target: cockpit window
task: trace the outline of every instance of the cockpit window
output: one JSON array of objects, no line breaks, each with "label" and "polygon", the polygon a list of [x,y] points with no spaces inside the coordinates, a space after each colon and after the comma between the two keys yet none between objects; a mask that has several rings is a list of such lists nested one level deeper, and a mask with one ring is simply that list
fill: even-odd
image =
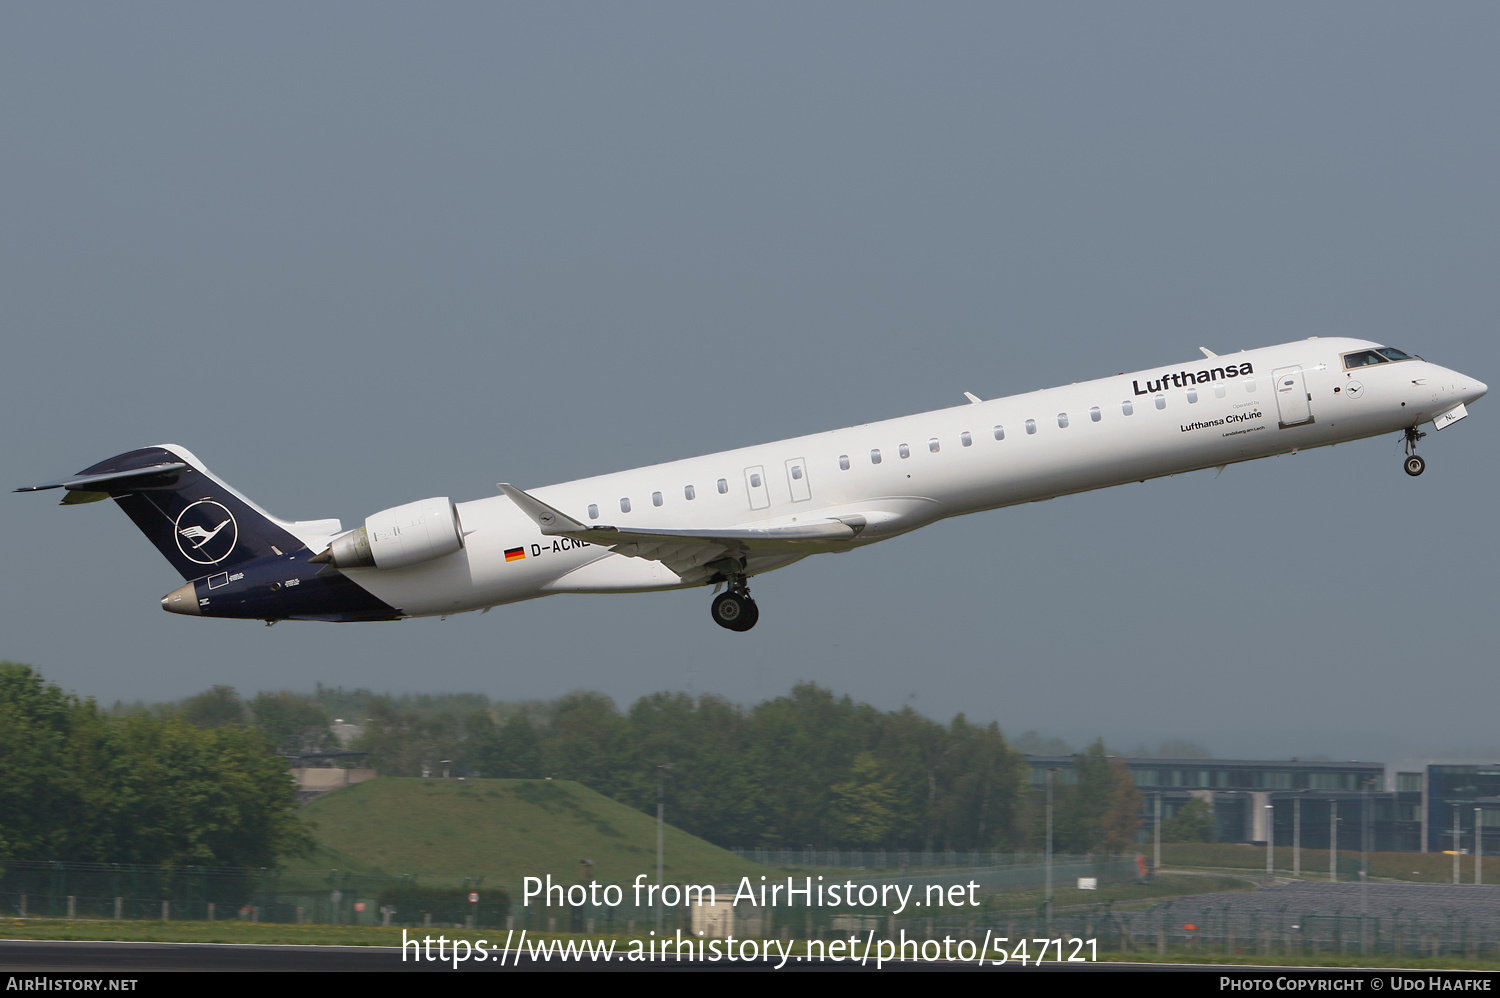
[{"label": "cockpit window", "polygon": [[1350,369],[1386,363],[1388,359],[1373,350],[1366,350],[1349,353],[1344,356],[1344,365],[1346,369]]},{"label": "cockpit window", "polygon": [[1401,361],[1414,359],[1414,358],[1395,348],[1380,348],[1376,351],[1386,358],[1392,361]]}]

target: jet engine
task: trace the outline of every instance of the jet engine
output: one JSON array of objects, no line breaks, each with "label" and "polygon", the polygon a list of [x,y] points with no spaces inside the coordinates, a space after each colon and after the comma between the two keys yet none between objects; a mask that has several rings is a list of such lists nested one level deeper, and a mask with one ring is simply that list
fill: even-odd
[{"label": "jet engine", "polygon": [[334,538],[326,551],[310,560],[321,563],[328,563],[339,569],[372,567],[383,570],[402,568],[456,552],[464,546],[463,535],[455,505],[447,496],[419,501],[383,510],[368,517],[364,525]]}]

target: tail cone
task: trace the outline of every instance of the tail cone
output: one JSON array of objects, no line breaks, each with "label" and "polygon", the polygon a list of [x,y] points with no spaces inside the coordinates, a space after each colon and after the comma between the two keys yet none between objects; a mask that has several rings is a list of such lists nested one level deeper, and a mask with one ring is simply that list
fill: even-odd
[{"label": "tail cone", "polygon": [[199,603],[194,582],[188,582],[161,599],[162,608],[166,611],[186,615],[201,615]]}]

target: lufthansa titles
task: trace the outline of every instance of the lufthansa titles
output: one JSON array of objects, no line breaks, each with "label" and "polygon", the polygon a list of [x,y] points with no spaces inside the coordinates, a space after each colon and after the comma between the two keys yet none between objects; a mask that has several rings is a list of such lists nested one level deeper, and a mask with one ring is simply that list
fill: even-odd
[{"label": "lufthansa titles", "polygon": [[1135,395],[1142,396],[1175,388],[1252,375],[1254,366],[1248,362],[1237,365],[1230,365],[1192,372],[1186,370],[1163,375],[1157,379],[1148,381],[1144,387],[1133,379],[1132,384]]},{"label": "lufthansa titles", "polygon": [[1232,413],[1222,418],[1180,424],[1180,432],[1186,432],[1224,426],[1230,424],[1236,424],[1264,418],[1261,411],[1256,409],[1248,412]]}]

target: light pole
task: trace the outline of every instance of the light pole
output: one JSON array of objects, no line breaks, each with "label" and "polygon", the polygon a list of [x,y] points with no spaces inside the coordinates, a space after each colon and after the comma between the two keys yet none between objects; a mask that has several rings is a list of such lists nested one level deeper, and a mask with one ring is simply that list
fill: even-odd
[{"label": "light pole", "polygon": [[1266,879],[1268,885],[1274,885],[1274,805],[1268,804],[1264,806],[1266,813],[1266,830],[1267,838],[1266,843],[1267,847],[1266,860]]},{"label": "light pole", "polygon": [[1301,875],[1300,858],[1300,807],[1301,795],[1293,797],[1294,809],[1293,850],[1294,878],[1299,879]]},{"label": "light pole", "polygon": [[662,894],[664,861],[664,781],[665,771],[671,768],[671,763],[658,764],[657,833],[657,886],[655,910],[657,934],[659,938],[663,928]]},{"label": "light pole", "polygon": [[1337,838],[1337,800],[1330,800],[1330,845],[1329,849],[1330,861],[1330,881],[1337,882],[1337,853],[1338,849]]},{"label": "light pole", "polygon": [[1482,885],[1482,831],[1481,808],[1475,806],[1475,831],[1474,835],[1475,851],[1475,885]]},{"label": "light pole", "polygon": [[1158,791],[1155,795],[1155,814],[1153,876],[1159,873],[1161,865],[1162,793]]},{"label": "light pole", "polygon": [[1461,826],[1459,805],[1454,803],[1453,814],[1453,878],[1452,882],[1456,885],[1460,883],[1460,844]]},{"label": "light pole", "polygon": [[1052,861],[1053,841],[1053,779],[1058,770],[1053,768],[1046,771],[1046,832],[1045,855],[1045,897],[1047,932],[1050,937],[1052,923],[1053,901]]},{"label": "light pole", "polygon": [[1363,784],[1362,810],[1361,871],[1361,955],[1368,953],[1367,927],[1368,921],[1368,886],[1369,878],[1368,855],[1370,847],[1371,819],[1370,812],[1372,779],[1366,779]]}]

